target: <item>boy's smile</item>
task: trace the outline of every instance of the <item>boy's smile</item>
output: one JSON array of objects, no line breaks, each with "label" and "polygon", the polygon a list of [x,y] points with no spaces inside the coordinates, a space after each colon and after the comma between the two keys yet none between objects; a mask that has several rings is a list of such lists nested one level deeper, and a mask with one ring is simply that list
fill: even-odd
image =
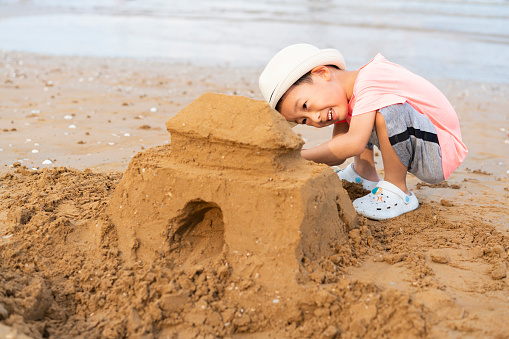
[{"label": "boy's smile", "polygon": [[342,86],[335,79],[330,72],[328,67],[321,66],[320,70],[316,72],[312,71],[312,83],[302,83],[289,89],[284,97],[280,107],[281,113],[287,120],[301,124],[305,124],[317,127],[324,127],[345,119],[348,112],[348,98]]}]

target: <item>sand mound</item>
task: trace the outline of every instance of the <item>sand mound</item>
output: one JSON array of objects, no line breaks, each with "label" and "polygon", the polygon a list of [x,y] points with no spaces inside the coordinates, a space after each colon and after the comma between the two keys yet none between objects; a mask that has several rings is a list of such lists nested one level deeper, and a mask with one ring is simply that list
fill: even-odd
[{"label": "sand mound", "polygon": [[[386,222],[365,222],[349,232],[346,244],[335,244],[330,255],[304,265],[310,281],[291,289],[272,290],[262,285],[257,278],[238,272],[241,268],[250,269],[260,263],[253,260],[253,265],[240,265],[227,257],[228,251],[217,252],[224,227],[226,235],[226,221],[215,205],[196,202],[188,204],[174,222],[182,227],[179,235],[189,240],[166,258],[129,263],[120,255],[117,232],[104,212],[110,198],[119,183],[119,176],[57,168],[33,172],[21,167],[0,178],[0,300],[0,336],[24,339],[27,335],[33,338],[168,338],[216,337],[239,338],[248,334],[254,338],[387,337],[396,338],[479,337],[503,337],[507,331],[507,286],[504,268],[508,261],[509,236],[475,217],[452,222],[449,217],[465,212],[465,206],[447,207],[439,204],[426,204],[408,215]],[[189,216],[199,213],[201,221],[189,223]],[[187,225],[194,227],[196,237],[189,236]],[[428,188],[445,193],[452,188]],[[210,234],[211,229],[216,236],[203,237],[203,232]],[[211,262],[207,259],[209,255],[216,258]],[[196,265],[181,261],[186,258]]]},{"label": "sand mound", "polygon": [[119,247],[130,261],[166,259],[174,265],[195,265],[213,261],[222,256],[228,260],[229,269],[273,289],[281,289],[300,281],[310,280],[302,263],[309,263],[333,253],[333,248],[346,242],[346,235],[356,215],[351,204],[337,177],[329,167],[308,162],[299,157],[303,141],[290,128],[282,117],[263,102],[245,98],[214,94],[205,94],[168,121],[166,126],[171,134],[171,145],[151,149],[137,155],[131,162],[110,202],[108,213],[119,234]]}]

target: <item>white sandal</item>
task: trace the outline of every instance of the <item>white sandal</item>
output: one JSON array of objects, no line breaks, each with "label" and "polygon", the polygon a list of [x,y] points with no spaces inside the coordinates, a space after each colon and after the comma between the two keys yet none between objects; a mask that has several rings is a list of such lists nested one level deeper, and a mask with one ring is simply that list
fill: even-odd
[{"label": "white sandal", "polygon": [[363,188],[370,191],[374,189],[376,186],[378,182],[372,181],[370,181],[361,177],[354,169],[354,163],[350,163],[346,168],[342,169],[334,169],[334,170],[337,174],[341,180],[345,180],[349,182],[362,184]]},{"label": "white sandal", "polygon": [[383,220],[393,218],[416,209],[419,205],[418,200],[411,191],[409,196],[390,182],[381,180],[372,191],[372,192],[365,196],[357,199],[352,203],[357,213],[368,218],[376,220]]}]

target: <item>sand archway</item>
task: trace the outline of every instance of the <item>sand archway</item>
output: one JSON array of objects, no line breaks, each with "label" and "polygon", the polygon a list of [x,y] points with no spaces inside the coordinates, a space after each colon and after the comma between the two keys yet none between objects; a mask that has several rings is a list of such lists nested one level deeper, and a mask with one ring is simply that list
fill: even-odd
[{"label": "sand archway", "polygon": [[170,220],[168,227],[168,242],[167,257],[177,265],[188,265],[201,264],[212,261],[221,255],[225,243],[223,214],[220,208],[217,204],[199,199],[188,201],[178,216]]}]

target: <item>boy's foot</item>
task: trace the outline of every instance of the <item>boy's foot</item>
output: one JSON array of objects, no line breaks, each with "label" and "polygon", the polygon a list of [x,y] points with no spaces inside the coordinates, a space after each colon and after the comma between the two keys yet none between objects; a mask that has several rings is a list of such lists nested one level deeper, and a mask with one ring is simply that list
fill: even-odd
[{"label": "boy's foot", "polygon": [[381,180],[372,191],[372,192],[365,196],[357,199],[353,202],[353,206],[358,213],[368,218],[376,220],[384,220],[398,216],[416,209],[419,204],[417,199],[411,191],[409,196],[390,182]]},{"label": "boy's foot", "polygon": [[378,182],[374,181],[372,181],[362,178],[354,169],[354,163],[350,163],[346,168],[338,170],[336,169],[334,170],[338,175],[341,180],[345,180],[349,182],[362,184],[363,188],[370,191],[374,189],[376,186]]}]

